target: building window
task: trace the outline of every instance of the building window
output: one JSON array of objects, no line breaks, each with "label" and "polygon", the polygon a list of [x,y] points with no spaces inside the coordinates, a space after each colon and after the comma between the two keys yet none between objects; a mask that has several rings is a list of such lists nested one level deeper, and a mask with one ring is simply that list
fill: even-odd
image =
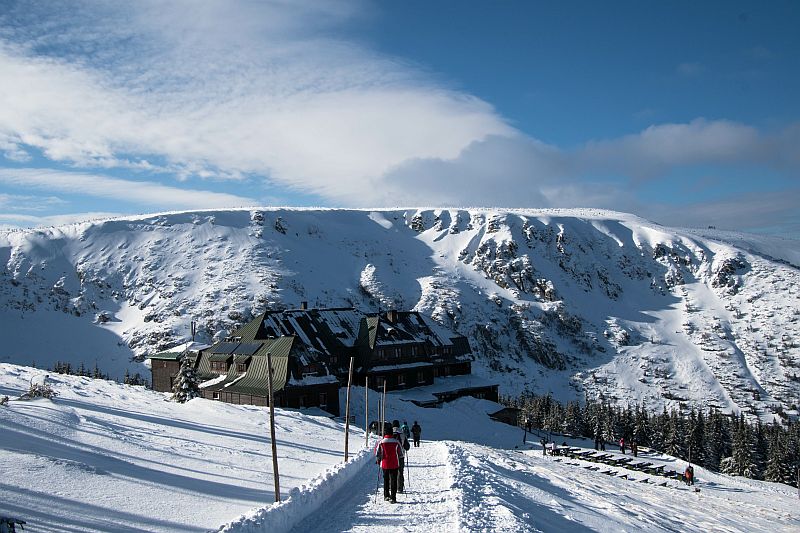
[{"label": "building window", "polygon": [[212,397],[215,400],[219,400],[220,398],[220,393],[218,392],[213,392]]},{"label": "building window", "polygon": [[417,383],[424,383],[425,381],[425,376],[423,371],[418,371],[417,374]]},{"label": "building window", "polygon": [[405,375],[403,374],[398,374],[397,377],[397,386],[404,386],[405,384]]},{"label": "building window", "polygon": [[474,396],[477,399],[484,399],[485,397],[485,393],[483,392],[477,392],[479,393],[475,393]]},{"label": "building window", "polygon": [[244,363],[237,363],[237,371],[240,372],[246,372],[246,364]]},{"label": "building window", "polygon": [[324,409],[327,407],[327,393],[323,392],[322,392],[320,393],[319,394],[319,406]]},{"label": "building window", "polygon": [[381,376],[377,376],[376,378],[375,376],[376,387],[381,388],[383,388],[385,381],[385,377]]}]

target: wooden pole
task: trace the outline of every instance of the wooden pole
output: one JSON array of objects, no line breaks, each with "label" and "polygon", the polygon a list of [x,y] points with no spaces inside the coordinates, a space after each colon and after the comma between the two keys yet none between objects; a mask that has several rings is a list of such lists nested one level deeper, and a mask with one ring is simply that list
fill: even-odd
[{"label": "wooden pole", "polygon": [[378,405],[379,412],[378,413],[380,421],[380,426],[379,431],[381,439],[384,435],[385,413],[384,405],[383,403],[385,398],[379,396]]},{"label": "wooden pole", "polygon": [[384,426],[386,422],[385,414],[386,408],[386,394],[387,384],[387,380],[384,376],[383,385],[383,390],[382,413],[382,424],[381,431],[383,435],[384,429],[383,425]]},{"label": "wooden pole", "polygon": [[369,388],[368,377],[367,375],[365,378],[365,447],[369,447],[369,415],[368,392]]},{"label": "wooden pole", "polygon": [[272,454],[273,470],[275,498],[275,502],[280,502],[279,472],[278,468],[277,451],[275,435],[274,410],[273,385],[273,376],[272,357],[270,352],[267,352],[268,374],[267,380],[268,382],[269,410],[270,420],[270,430]]},{"label": "wooden pole", "polygon": [[348,382],[346,400],[346,410],[345,417],[346,417],[345,426],[344,458],[345,462],[348,460],[349,442],[349,426],[350,404],[350,400],[352,380],[354,361],[354,357],[351,357],[350,360]]}]

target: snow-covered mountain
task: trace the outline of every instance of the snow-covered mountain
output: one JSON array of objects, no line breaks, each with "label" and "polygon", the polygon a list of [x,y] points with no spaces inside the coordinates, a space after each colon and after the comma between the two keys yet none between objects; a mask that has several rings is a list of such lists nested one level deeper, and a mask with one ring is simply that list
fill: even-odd
[{"label": "snow-covered mountain", "polygon": [[43,367],[59,360],[98,366],[113,376],[141,364],[130,360],[177,344],[187,338],[191,320],[199,323],[199,341],[218,338],[266,308],[293,308],[305,300],[313,307],[355,306],[367,312],[391,307],[418,310],[468,336],[477,357],[473,370],[499,382],[504,395],[527,389],[565,399],[587,393],[621,401],[644,402],[653,407],[691,403],[749,412],[768,418],[778,407],[792,412],[800,402],[800,243],[710,230],[672,230],[630,215],[593,210],[396,209],[392,210],[252,209],[172,213],[83,223],[53,228],[11,231],[0,234],[0,316],[3,326],[0,360]]}]

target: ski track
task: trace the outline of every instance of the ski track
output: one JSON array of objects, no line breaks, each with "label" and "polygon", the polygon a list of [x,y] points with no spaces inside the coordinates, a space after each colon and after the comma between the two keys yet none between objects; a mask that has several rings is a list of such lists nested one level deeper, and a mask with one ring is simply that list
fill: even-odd
[{"label": "ski track", "polygon": [[384,501],[379,467],[375,465],[365,468],[331,499],[331,503],[299,524],[293,531],[299,532],[318,533],[403,531],[412,532],[448,532],[460,530],[456,519],[458,512],[458,495],[451,489],[452,479],[448,445],[443,442],[423,442],[419,447],[410,449],[406,469],[406,492],[397,496],[397,505]]}]

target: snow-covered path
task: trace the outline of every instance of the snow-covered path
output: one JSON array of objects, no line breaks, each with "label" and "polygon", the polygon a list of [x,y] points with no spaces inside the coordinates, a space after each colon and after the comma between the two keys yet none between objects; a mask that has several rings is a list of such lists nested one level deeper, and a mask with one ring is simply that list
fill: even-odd
[{"label": "snow-covered path", "polygon": [[457,531],[459,527],[457,519],[459,503],[457,496],[451,489],[452,479],[448,447],[444,442],[423,442],[420,447],[410,449],[408,458],[409,464],[406,469],[406,492],[398,495],[398,503],[394,504],[384,501],[382,493],[382,478],[380,488],[376,491],[380,471],[376,465],[370,465],[362,469],[360,473],[346,485],[317,513],[304,520],[294,531],[319,533],[401,531],[440,532]]}]

